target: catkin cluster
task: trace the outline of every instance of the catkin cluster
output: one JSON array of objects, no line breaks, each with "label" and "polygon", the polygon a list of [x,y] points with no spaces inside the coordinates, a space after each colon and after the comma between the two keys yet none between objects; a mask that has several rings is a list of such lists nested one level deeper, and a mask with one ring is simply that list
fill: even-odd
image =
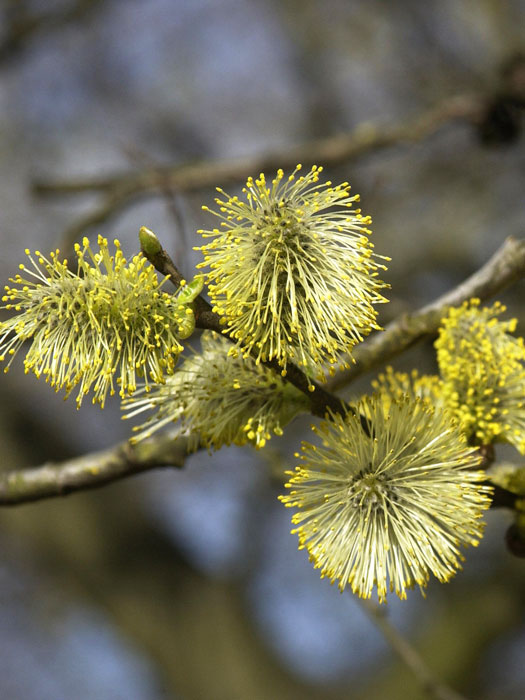
[{"label": "catkin cluster", "polygon": [[[10,362],[26,342],[25,367],[68,395],[76,389],[78,406],[89,391],[102,406],[117,384],[127,418],[149,413],[132,440],[142,440],[168,424],[177,423],[179,432],[191,435],[191,448],[250,444],[260,449],[298,414],[310,408],[312,396],[288,382],[290,364],[302,370],[309,390],[352,360],[352,349],[373,330],[379,330],[376,305],[384,302],[386,285],[379,277],[388,258],[375,254],[370,239],[370,217],[363,215],[347,182],[337,185],[321,180],[322,168],[315,166],[305,173],[300,165],[288,176],[280,169],[272,180],[250,177],[239,194],[228,195],[219,189],[215,209],[204,208],[218,219],[218,227],[199,231],[208,242],[196,249],[203,253],[202,274],[173,294],[168,293],[151,265],[141,253],[127,263],[117,240],[113,255],[101,236],[95,253],[87,240],[75,247],[76,271],[55,252],[48,258],[37,252],[6,289],[3,308],[15,313],[0,325],[0,359]],[[505,440],[525,454],[525,349],[523,339],[514,337],[515,321],[501,321],[502,305],[485,308],[473,299],[445,315],[436,345],[439,375],[402,374],[388,368],[373,381],[374,394],[353,399],[340,413],[329,412],[315,429],[319,444],[305,442],[280,501],[294,510],[292,522],[300,543],[322,575],[366,598],[375,590],[381,603],[390,591],[404,599],[408,588],[425,586],[432,575],[445,582],[461,567],[462,547],[477,544],[483,532],[482,515],[492,502],[478,447]],[[194,301],[204,285],[223,327],[223,336],[208,331],[200,338],[200,350],[190,352],[176,369],[182,343],[195,330]],[[143,250],[162,250],[154,233],[141,229]],[[497,477],[516,481],[515,472]]]}]

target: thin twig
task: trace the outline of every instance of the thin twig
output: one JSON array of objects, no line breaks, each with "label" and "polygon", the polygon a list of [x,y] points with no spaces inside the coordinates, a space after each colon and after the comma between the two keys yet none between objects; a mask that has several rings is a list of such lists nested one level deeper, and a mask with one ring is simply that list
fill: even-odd
[{"label": "thin twig", "polygon": [[465,300],[476,297],[483,301],[500,292],[525,275],[525,240],[518,240],[509,237],[486,264],[460,285],[419,310],[403,315],[386,325],[385,330],[371,336],[353,350],[352,357],[355,362],[349,368],[338,373],[327,383],[331,391],[337,391],[347,386],[359,376],[384,364],[426,336],[436,333],[443,317],[450,306],[458,306]]},{"label": "thin twig", "polygon": [[100,487],[120,479],[160,467],[182,467],[188,454],[188,438],[184,436],[176,436],[172,431],[132,445],[128,441],[116,445],[106,450],[92,453],[60,463],[48,463],[36,468],[16,470],[5,473],[0,476],[0,506],[18,505]]},{"label": "thin twig", "polygon": [[[324,418],[329,410],[335,413],[346,413],[352,410],[343,400],[328,391],[318,383],[310,379],[295,365],[287,363],[285,380],[292,384],[309,398],[311,414]],[[177,289],[183,277],[167,252],[156,238],[157,245],[151,245],[151,238],[141,239],[142,252],[160,274],[168,276]],[[211,330],[228,337],[228,333],[224,333],[224,326],[219,315],[213,311],[211,306],[200,294],[193,303],[196,327],[205,330]],[[282,368],[275,359],[262,363],[281,375]],[[310,390],[313,385],[314,391]]]},{"label": "thin twig", "polygon": [[176,238],[178,238],[178,243],[175,247],[175,258],[181,260],[185,259],[187,239],[185,222],[182,207],[182,195],[172,187],[163,174],[161,165],[153,158],[135,145],[128,145],[123,148],[131,163],[134,163],[141,167],[156,170],[158,174],[159,189],[164,198],[166,206],[175,226]]},{"label": "thin twig", "polygon": [[74,243],[78,242],[94,227],[105,223],[118,214],[125,208],[129,206],[132,200],[130,191],[123,186],[110,191],[99,205],[75,221],[62,233],[59,243],[59,248],[66,254],[73,249]]},{"label": "thin twig", "polygon": [[464,696],[450,688],[434,675],[418,652],[396,629],[390,622],[386,616],[385,611],[371,601],[364,599],[360,599],[361,605],[367,614],[378,628],[395,653],[412,673],[429,697],[435,700],[467,700]]}]

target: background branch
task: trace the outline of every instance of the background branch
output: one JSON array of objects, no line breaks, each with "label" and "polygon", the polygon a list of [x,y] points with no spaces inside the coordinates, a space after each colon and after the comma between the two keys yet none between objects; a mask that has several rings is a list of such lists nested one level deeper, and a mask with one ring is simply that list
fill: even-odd
[{"label": "background branch", "polygon": [[310,141],[276,152],[242,158],[193,163],[166,167],[148,167],[138,172],[126,173],[104,178],[81,178],[76,180],[69,178],[65,181],[36,180],[33,184],[33,192],[38,195],[68,196],[93,192],[104,194],[104,200],[93,211],[72,224],[63,235],[62,247],[67,249],[82,235],[86,235],[90,227],[102,223],[129,205],[139,197],[162,195],[168,188],[179,193],[242,182],[249,176],[263,171],[270,172],[280,168],[287,169],[294,168],[297,163],[336,166],[389,147],[419,142],[431,136],[446,124],[457,121],[477,126],[484,111],[484,99],[478,96],[459,95],[445,100],[435,107],[414,118],[393,126],[376,125],[365,121],[348,133]]},{"label": "background branch", "polygon": [[355,361],[350,368],[337,373],[328,383],[330,390],[335,391],[345,387],[362,374],[384,364],[426,336],[436,333],[443,317],[449,307],[459,305],[465,300],[475,297],[485,300],[498,293],[525,275],[525,240],[516,240],[510,236],[487,263],[461,284],[429,304],[414,312],[405,314],[386,325],[385,330],[371,336],[353,350],[352,357]]},{"label": "background branch", "polygon": [[[62,233],[59,242],[59,248],[64,252],[68,251],[72,248],[74,243],[79,241],[88,233],[91,228],[106,223],[129,206],[130,202],[130,197],[134,192],[124,185],[122,186],[110,189],[98,205],[71,223]],[[140,195],[136,194],[134,200]]]},{"label": "background branch", "polygon": [[104,192],[122,186],[129,187],[130,192],[157,190],[160,188],[159,175],[164,177],[163,182],[179,191],[192,191],[223,184],[239,182],[263,170],[267,171],[294,168],[297,163],[312,164],[317,163],[331,166],[338,165],[388,147],[419,142],[434,134],[443,126],[454,121],[476,124],[481,114],[482,97],[477,96],[458,95],[445,100],[438,105],[414,118],[393,126],[383,126],[364,121],[348,133],[310,141],[264,155],[257,155],[243,158],[206,161],[163,168],[156,166],[147,168],[138,173],[131,173],[102,178],[86,178],[51,181],[35,180],[32,191],[40,195],[69,195],[90,192]]},{"label": "background branch", "polygon": [[360,604],[370,618],[379,629],[387,642],[395,653],[416,678],[430,698],[437,700],[465,700],[464,696],[458,693],[446,685],[434,675],[418,652],[396,629],[390,622],[386,616],[386,611],[368,599],[359,599]]}]

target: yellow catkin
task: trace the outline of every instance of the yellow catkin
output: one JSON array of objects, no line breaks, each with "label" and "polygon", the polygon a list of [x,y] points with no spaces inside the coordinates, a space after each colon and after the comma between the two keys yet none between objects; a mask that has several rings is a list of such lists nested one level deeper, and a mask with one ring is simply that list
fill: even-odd
[{"label": "yellow catkin", "polygon": [[467,436],[476,444],[488,444],[498,441],[505,441],[514,445],[520,452],[525,453],[525,349],[523,339],[512,336],[516,326],[516,320],[498,320],[499,316],[505,311],[505,307],[498,302],[489,307],[481,307],[479,299],[473,299],[456,308],[452,308],[443,320],[436,346],[438,362],[442,379],[443,395],[446,406],[458,419]]},{"label": "yellow catkin", "polygon": [[225,326],[245,354],[254,354],[258,362],[275,359],[285,370],[287,362],[291,361],[303,368],[309,376],[323,380],[325,366],[340,363],[342,354],[348,352],[372,330],[377,328],[375,304],[386,301],[379,291],[386,286],[376,275],[384,266],[373,252],[369,237],[370,217],[364,217],[355,205],[360,197],[351,194],[348,182],[335,186],[328,182],[320,183],[321,167],[315,166],[303,175],[300,164],[288,178],[281,169],[269,183],[262,172],[257,179],[249,178],[243,190],[243,197],[230,196],[218,188],[217,211],[204,207],[220,221],[217,228],[199,231],[209,242],[198,248],[203,253],[209,292],[215,312],[223,317]]},{"label": "yellow catkin", "polygon": [[25,370],[45,379],[56,390],[65,389],[66,397],[75,390],[78,407],[89,392],[93,392],[93,401],[103,406],[107,397],[117,390],[121,396],[134,393],[139,379],[148,383],[162,382],[173,372],[182,347],[177,338],[190,336],[195,324],[192,314],[186,314],[198,286],[202,287],[202,278],[185,288],[179,296],[165,293],[153,267],[140,253],[128,262],[123,255],[119,241],[114,241],[114,253],[110,252],[107,240],[99,235],[98,250],[93,251],[87,238],[73,247],[78,269],[72,272],[57,250],[46,257],[37,251],[34,256],[26,250],[31,265],[21,267],[26,276],[17,275],[10,281],[15,285],[6,287],[3,308],[15,311],[15,315],[0,324],[0,359],[10,358],[6,370],[25,341],[31,341],[24,362]]},{"label": "yellow catkin", "polygon": [[257,448],[262,448],[274,434],[282,435],[282,429],[297,413],[308,409],[308,402],[304,394],[270,370],[248,358],[230,353],[231,344],[223,337],[211,332],[206,332],[201,336],[202,352],[187,357],[177,371],[165,384],[147,392],[145,387],[138,390],[136,394],[123,402],[127,419],[147,411],[154,411],[153,415],[141,426],[135,429],[139,432],[134,441],[148,437],[168,423],[180,421],[180,430],[193,436],[195,446],[200,444],[211,449],[219,449],[222,445],[250,443]]},{"label": "yellow catkin", "polygon": [[322,447],[304,442],[300,462],[286,485],[288,492],[279,499],[295,511],[292,521],[301,548],[306,548],[315,567],[342,590],[348,586],[361,597],[369,598],[375,589],[380,602],[385,602],[388,590],[405,599],[407,590],[415,586],[425,587],[431,574],[445,582],[462,566],[461,546],[476,545],[484,530],[481,515],[490,503],[490,488],[479,483],[487,477],[477,468],[481,459],[446,412],[434,410],[429,400],[406,395],[392,397],[387,410],[381,394],[362,398],[354,407],[358,415],[367,416],[369,429],[368,435],[353,414],[333,416],[316,428]]}]

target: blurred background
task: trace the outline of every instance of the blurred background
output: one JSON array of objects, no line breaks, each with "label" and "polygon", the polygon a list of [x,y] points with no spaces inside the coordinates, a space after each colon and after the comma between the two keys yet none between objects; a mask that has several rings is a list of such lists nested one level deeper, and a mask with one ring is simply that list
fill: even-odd
[{"label": "blurred background", "polygon": [[[381,309],[381,322],[429,301],[479,268],[508,236],[524,237],[525,152],[520,134],[525,80],[519,57],[525,49],[525,0],[443,0],[439,2],[360,0],[2,0],[0,10],[0,282],[5,284],[29,248],[46,252],[85,235],[119,237],[128,256],[138,251],[137,231],[142,224],[154,229],[187,275],[198,260],[196,229],[206,224],[200,205],[213,203],[213,188],[180,191],[162,182],[163,166],[279,153],[358,128],[358,134],[406,124],[458,95],[476,104],[468,119],[448,120],[423,138],[365,152],[326,169],[330,179],[349,180],[362,197],[363,212],[372,214],[376,251],[393,257],[386,278],[392,285],[391,303]],[[260,453],[235,448],[191,456],[184,469],[153,472],[90,493],[0,510],[0,697],[9,700],[117,700],[416,699],[426,696],[351,595],[341,595],[314,571],[290,533],[289,513],[277,502],[279,475],[308,431],[309,420],[299,420]],[[418,649],[438,676],[472,699],[519,700],[525,697],[525,565],[506,551],[502,540],[511,517],[502,511],[489,513],[486,536],[477,550],[468,552],[464,570],[447,585],[430,584],[426,600],[415,590],[406,602],[389,602],[388,618]],[[107,447],[130,436],[131,425],[121,422],[118,401],[101,411],[86,402],[80,411],[24,372],[20,360],[0,382],[1,470],[35,466]],[[115,188],[51,194],[49,185],[158,170],[158,187],[121,198]],[[434,370],[431,341],[399,358],[396,367]],[[503,297],[524,328],[523,281]],[[351,387],[352,392],[368,391],[370,375]]]}]

